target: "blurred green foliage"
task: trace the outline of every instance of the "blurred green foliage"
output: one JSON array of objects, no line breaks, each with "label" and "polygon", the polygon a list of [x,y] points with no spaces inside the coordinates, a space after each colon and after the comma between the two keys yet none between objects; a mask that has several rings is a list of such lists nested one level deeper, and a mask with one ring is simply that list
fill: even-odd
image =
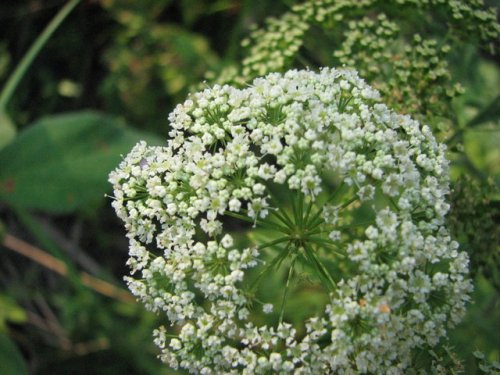
[{"label": "blurred green foliage", "polygon": [[22,356],[17,347],[7,335],[3,333],[0,333],[0,371],[5,375],[21,375],[28,374],[27,366]]},{"label": "blurred green foliage", "polygon": [[[265,25],[266,16],[278,16],[290,10],[295,1],[203,0],[97,0],[80,2],[50,38],[23,78],[5,108],[0,108],[0,220],[8,233],[60,258],[69,271],[66,279],[0,245],[0,374],[38,373],[43,374],[171,374],[157,359],[151,333],[163,318],[148,313],[138,304],[108,298],[85,286],[77,271],[84,271],[123,289],[122,277],[126,272],[127,244],[122,227],[111,210],[107,175],[140,138],[157,145],[163,143],[168,131],[167,113],[207,77],[229,83],[240,73],[241,62],[253,52],[250,38],[248,47],[240,47],[240,41],[251,34],[251,24]],[[294,66],[333,64],[358,65],[370,81],[380,84],[394,72],[386,65],[396,59],[401,67],[411,67],[410,77],[400,77],[381,88],[396,107],[409,100],[413,106],[407,112],[421,112],[443,132],[441,138],[448,141],[455,185],[450,223],[458,240],[469,252],[477,289],[467,317],[450,339],[451,348],[463,358],[467,373],[480,373],[472,352],[482,350],[488,360],[499,360],[500,352],[495,333],[499,325],[499,260],[500,106],[500,79],[498,55],[490,54],[499,41],[478,49],[470,28],[460,28],[460,21],[447,22],[445,7],[434,13],[398,11],[379,1],[379,12],[353,11],[354,26],[349,29],[349,19],[338,20],[346,35],[315,22],[296,58],[285,60]],[[65,2],[57,1],[24,0],[0,3],[0,91],[28,49]],[[368,36],[358,32],[360,24],[367,30],[392,26],[377,16],[383,12],[393,20],[405,16],[407,20],[387,47],[367,44]],[[404,50],[415,33],[452,45],[451,50],[441,51],[434,45]],[[417,91],[410,85],[398,94],[395,89],[407,80],[420,82]],[[362,56],[377,54],[380,65],[372,66]],[[425,63],[432,47],[442,60]],[[300,318],[301,296],[292,301]],[[457,82],[466,89],[462,96],[453,91]],[[421,73],[436,72],[435,81]],[[446,97],[446,102],[436,102],[432,96]],[[455,32],[454,37],[443,31],[449,27]],[[302,297],[316,296],[306,289]],[[332,46],[343,46],[336,55]],[[488,1],[489,6],[498,6],[498,2]],[[443,116],[448,122],[442,128]]]},{"label": "blurred green foliage", "polygon": [[[185,97],[188,88],[199,81],[205,72],[217,63],[217,55],[211,50],[207,39],[183,26],[172,23],[161,23],[158,19],[168,6],[171,1],[155,1],[135,2],[119,1],[102,1],[104,7],[121,26],[115,37],[114,42],[105,53],[105,60],[110,72],[102,83],[103,98],[110,109],[114,112],[128,112],[132,120],[141,126],[159,131],[164,127],[166,112],[163,108],[167,105],[171,106]],[[189,17],[184,17],[191,24],[197,19],[188,11]]]},{"label": "blurred green foliage", "polygon": [[[114,118],[94,112],[82,111],[63,115],[49,116],[31,125],[14,140],[0,151],[0,164],[4,165],[0,172],[0,199],[11,205],[27,209],[37,209],[52,213],[66,213],[80,209],[93,210],[102,199],[107,190],[107,174],[120,160],[120,154],[126,153],[140,138],[152,144],[162,145],[162,139],[151,134],[141,133],[126,127]],[[50,181],[57,181],[57,184],[46,184]]]}]

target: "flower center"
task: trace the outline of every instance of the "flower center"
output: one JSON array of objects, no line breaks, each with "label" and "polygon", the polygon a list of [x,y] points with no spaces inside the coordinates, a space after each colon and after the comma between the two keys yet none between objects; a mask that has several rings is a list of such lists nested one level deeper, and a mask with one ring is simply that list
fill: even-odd
[{"label": "flower center", "polygon": [[[264,218],[259,216],[254,220],[239,214],[227,213],[231,216],[253,223],[246,236],[258,247],[262,264],[250,271],[246,287],[249,295],[257,301],[269,306],[269,301],[278,308],[274,310],[274,317],[279,323],[288,318],[285,309],[291,309],[294,304],[293,295],[304,293],[312,296],[314,300],[311,306],[300,306],[310,317],[323,310],[329,299],[329,294],[335,290],[343,268],[344,251],[339,238],[330,236],[336,228],[338,212],[352,203],[351,195],[352,191],[344,189],[333,200],[326,197],[313,199],[299,191],[280,186],[278,190],[270,189],[270,204]],[[281,284],[283,286],[272,292],[261,286]]]}]

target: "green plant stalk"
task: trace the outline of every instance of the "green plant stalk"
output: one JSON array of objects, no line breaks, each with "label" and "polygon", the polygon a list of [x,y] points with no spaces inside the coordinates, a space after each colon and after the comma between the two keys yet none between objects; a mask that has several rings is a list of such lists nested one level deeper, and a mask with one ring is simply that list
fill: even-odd
[{"label": "green plant stalk", "polygon": [[2,243],[4,238],[6,234],[6,230],[5,226],[1,220],[0,222],[0,244]]},{"label": "green plant stalk", "polygon": [[295,255],[292,260],[290,266],[287,277],[285,288],[281,305],[280,313],[279,318],[279,323],[280,325],[283,321],[284,312],[286,303],[287,300],[290,287],[290,282],[292,278],[294,270],[295,262],[297,258],[297,255]]},{"label": "green plant stalk", "polygon": [[61,9],[38,37],[24,56],[6,83],[0,94],[0,112],[4,112],[7,105],[15,90],[40,51],[47,42],[51,36],[64,20],[80,1],[81,0],[71,0]]}]

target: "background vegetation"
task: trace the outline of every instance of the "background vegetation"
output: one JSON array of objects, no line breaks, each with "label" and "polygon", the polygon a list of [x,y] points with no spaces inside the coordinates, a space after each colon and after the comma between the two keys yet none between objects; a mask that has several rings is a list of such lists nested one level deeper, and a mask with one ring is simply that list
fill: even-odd
[{"label": "background vegetation", "polygon": [[[110,207],[108,174],[139,139],[155,144],[162,144],[168,133],[167,116],[171,109],[203,81],[241,82],[256,74],[251,57],[257,54],[252,48],[264,36],[255,33],[242,48],[241,41],[250,35],[252,24],[265,25],[265,18],[290,12],[293,1],[207,0],[103,0],[97,1],[23,0],[0,3],[0,221],[0,374],[79,374],[162,374],[170,371],[158,361],[150,332],[163,319],[148,313],[130,297],[121,280],[126,273],[127,243],[124,230]],[[406,19],[400,35],[391,39],[391,58],[402,56],[397,47],[418,33],[431,36],[441,45],[446,41],[453,47],[443,60],[446,66],[431,66],[428,70],[444,68],[450,75],[437,75],[442,81],[429,80],[431,89],[425,89],[428,77],[411,64],[426,60],[426,54],[406,56],[413,73],[410,82],[422,82],[417,98],[409,91],[395,95],[394,86],[377,80],[383,74],[394,77],[393,70],[380,72],[372,69],[360,52],[367,49],[353,33],[340,35],[320,21],[312,26],[296,58],[287,59],[282,66],[352,65],[365,72],[366,78],[387,92],[389,102],[400,110],[420,114],[450,146],[450,156],[453,161],[454,191],[450,223],[463,246],[470,251],[475,285],[474,300],[463,323],[452,333],[451,348],[463,359],[466,373],[481,373],[482,360],[472,354],[479,349],[489,361],[499,360],[500,349],[496,332],[500,323],[499,225],[498,220],[500,169],[500,59],[495,52],[499,39],[486,42],[442,31],[452,25],[441,8],[427,11],[426,27],[421,26],[420,13],[410,14],[404,9],[388,8],[351,13],[355,29],[370,30],[370,24],[358,24],[365,18],[378,21],[380,12]],[[447,102],[415,101],[435,95],[448,97]],[[28,56],[33,43],[40,48],[40,54]],[[56,16],[51,35],[43,33]],[[337,20],[344,30],[349,30],[348,20]],[[432,92],[436,87],[449,87],[451,92]],[[499,2],[489,1],[488,5],[498,8]],[[410,99],[415,107],[403,108]],[[250,69],[240,68],[243,60]],[[387,60],[373,62],[382,66]],[[455,89],[458,82],[465,90]]]}]

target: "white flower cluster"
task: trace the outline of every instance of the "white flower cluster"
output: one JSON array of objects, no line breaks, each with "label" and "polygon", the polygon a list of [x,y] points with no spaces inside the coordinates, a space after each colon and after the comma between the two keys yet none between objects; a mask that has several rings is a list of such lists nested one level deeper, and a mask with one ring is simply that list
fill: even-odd
[{"label": "white flower cluster", "polygon": [[[354,71],[325,68],[318,72],[294,70],[257,79],[245,90],[221,85],[194,94],[170,114],[170,138],[166,147],[150,147],[141,141],[109,177],[114,189],[113,206],[129,232],[131,277],[126,277],[130,290],[152,311],[166,315],[171,325],[155,331],[155,342],[161,350],[161,359],[172,367],[202,374],[242,373],[349,374],[365,373],[402,374],[417,366],[413,359],[414,350],[436,346],[448,328],[460,320],[472,285],[467,278],[468,260],[443,225],[447,210],[448,170],[444,147],[436,141],[428,128],[379,104],[379,93],[368,86]],[[308,307],[308,297],[293,306],[292,299],[300,293],[321,302]],[[308,312],[306,318],[295,319],[298,310]]]},{"label": "white flower cluster", "polygon": [[[297,2],[279,17],[268,18],[260,28],[255,27],[241,43],[245,53],[240,66],[232,66],[205,75],[210,82],[225,83],[243,87],[256,77],[279,71],[285,71],[294,67],[316,68],[318,60],[324,65],[352,67],[386,98],[384,102],[397,112],[409,114],[414,118],[430,124],[439,138],[448,137],[454,122],[451,116],[453,99],[463,93],[464,89],[450,67],[452,52],[464,47],[461,42],[471,43],[495,54],[500,34],[500,25],[497,20],[498,9],[487,6],[483,0],[306,0]],[[436,24],[446,25],[446,35],[456,37],[444,40],[436,28]],[[420,19],[416,29],[414,19]]]}]

